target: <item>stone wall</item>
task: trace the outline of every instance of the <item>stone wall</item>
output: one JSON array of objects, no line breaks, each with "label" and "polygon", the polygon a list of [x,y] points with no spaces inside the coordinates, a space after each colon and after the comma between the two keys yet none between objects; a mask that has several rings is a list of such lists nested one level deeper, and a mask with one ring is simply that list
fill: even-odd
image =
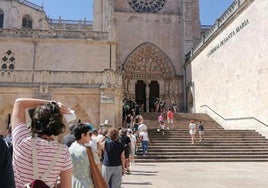
[{"label": "stone wall", "polygon": [[[112,88],[95,86],[87,87],[69,87],[65,85],[59,86],[49,86],[47,94],[40,92],[40,88],[34,85],[26,87],[18,86],[16,87],[0,87],[0,135],[5,135],[8,123],[10,123],[9,118],[13,108],[14,101],[18,98],[22,97],[45,98],[49,98],[54,99],[63,103],[67,105],[76,112],[77,118],[77,122],[79,118],[83,122],[89,122],[93,124],[98,129],[102,123],[107,119],[114,127],[121,127],[122,119],[121,120],[122,114],[121,110],[122,104],[121,88]],[[68,125],[65,121],[65,123],[68,128]]]},{"label": "stone wall", "polygon": [[183,33],[181,21],[179,16],[175,15],[157,14],[146,14],[128,13],[116,12],[115,14],[117,18],[115,25],[117,32],[116,40],[118,43],[117,62],[121,64],[125,61],[128,56],[140,45],[147,42],[151,43],[155,45],[162,50],[170,59],[174,67],[175,71],[178,75],[182,75],[183,53],[183,46],[182,39]]},{"label": "stone wall", "polygon": [[115,70],[115,44],[110,43],[107,41],[103,42],[101,41],[66,39],[38,39],[30,38],[32,39],[22,38],[0,38],[1,45],[0,47],[1,59],[4,55],[9,49],[14,54],[15,62],[15,66],[16,70],[43,70],[66,71],[102,71],[105,69],[111,69]]},{"label": "stone wall", "polygon": [[23,2],[13,1],[0,1],[0,6],[3,11],[4,11],[5,19],[4,24],[4,28],[20,29],[22,26],[22,17],[28,15],[29,15],[33,22],[32,28],[35,29],[41,29],[48,30],[50,27],[48,23],[47,17],[44,11],[43,12],[43,8],[33,4],[27,3],[29,4],[24,4]]},{"label": "stone wall", "polygon": [[266,20],[267,14],[268,1],[256,0],[254,1],[248,1],[235,12],[226,22],[213,37],[213,40],[206,42],[203,48],[192,60],[186,67],[187,73],[187,83],[193,96],[193,103],[194,112],[201,113],[207,113],[226,128],[237,129],[255,129],[268,137],[268,99],[266,95],[268,88],[268,70],[267,66],[268,56],[267,34],[268,30],[268,25]]},{"label": "stone wall", "polygon": [[[107,41],[100,41],[84,39],[44,38],[23,38],[20,34],[16,35],[12,37],[0,37],[1,66],[0,85],[0,135],[6,135],[5,130],[9,121],[9,116],[12,112],[13,104],[16,98],[21,97],[31,97],[53,99],[60,101],[68,105],[77,112],[77,117],[84,122],[91,122],[97,127],[107,119],[113,126],[121,126],[122,108],[122,79],[121,75],[115,72],[115,56],[116,48],[115,44]],[[3,69],[3,65],[7,65],[7,69]],[[11,63],[14,67],[10,67]]]}]

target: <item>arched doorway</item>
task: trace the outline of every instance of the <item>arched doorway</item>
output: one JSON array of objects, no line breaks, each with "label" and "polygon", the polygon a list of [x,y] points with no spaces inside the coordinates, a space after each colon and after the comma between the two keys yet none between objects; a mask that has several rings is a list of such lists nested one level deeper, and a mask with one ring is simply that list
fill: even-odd
[{"label": "arched doorway", "polygon": [[150,89],[149,100],[149,106],[150,112],[153,112],[155,107],[154,108],[154,104],[157,98],[159,98],[159,85],[157,81],[151,81],[150,86],[149,84]]},{"label": "arched doorway", "polygon": [[[135,85],[135,101],[139,104],[145,104],[146,102],[146,83],[145,85],[144,81],[140,80],[138,80]],[[143,105],[144,107],[146,106],[144,105]],[[145,109],[142,110],[145,111]]]}]

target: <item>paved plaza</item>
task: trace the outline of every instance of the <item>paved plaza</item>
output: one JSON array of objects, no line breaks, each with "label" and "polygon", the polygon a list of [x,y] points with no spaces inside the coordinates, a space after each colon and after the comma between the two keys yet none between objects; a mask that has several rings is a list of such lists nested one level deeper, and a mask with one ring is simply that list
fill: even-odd
[{"label": "paved plaza", "polygon": [[197,162],[199,163],[192,162],[194,163],[137,163],[130,167],[132,171],[131,175],[124,175],[123,177],[122,188],[191,188],[260,188],[268,188],[268,163],[264,162],[209,162],[205,163]]}]

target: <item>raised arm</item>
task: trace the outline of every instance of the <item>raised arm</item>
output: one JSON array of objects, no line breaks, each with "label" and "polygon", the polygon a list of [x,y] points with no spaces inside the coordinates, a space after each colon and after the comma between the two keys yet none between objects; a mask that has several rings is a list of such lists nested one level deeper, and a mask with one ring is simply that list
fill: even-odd
[{"label": "raised arm", "polygon": [[[17,98],[14,104],[13,111],[11,117],[12,130],[13,128],[14,130],[16,126],[21,123],[26,123],[26,111],[24,110],[31,108],[35,108],[46,103],[50,102],[52,101],[42,99],[28,98]],[[65,106],[58,102],[57,103],[61,109],[61,113],[64,114],[70,113],[68,107]]]},{"label": "raised arm", "polygon": [[15,101],[11,118],[12,129],[13,129],[20,123],[26,123],[26,114],[25,110],[29,108],[35,108],[40,105],[49,102],[46,100],[39,99],[25,98],[19,98]]}]

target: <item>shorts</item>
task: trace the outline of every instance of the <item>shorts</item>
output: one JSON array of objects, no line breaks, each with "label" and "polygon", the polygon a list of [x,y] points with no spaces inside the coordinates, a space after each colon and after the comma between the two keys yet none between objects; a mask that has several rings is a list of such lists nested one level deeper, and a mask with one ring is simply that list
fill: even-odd
[{"label": "shorts", "polygon": [[190,132],[189,130],[190,135],[194,135],[196,132],[196,131],[191,129]]},{"label": "shorts", "polygon": [[130,156],[135,156],[136,150],[136,148],[135,147],[131,147],[131,151]]},{"label": "shorts", "polygon": [[173,119],[167,119],[167,123],[173,124]]},{"label": "shorts", "polygon": [[199,135],[204,135],[204,131],[199,131]]}]

